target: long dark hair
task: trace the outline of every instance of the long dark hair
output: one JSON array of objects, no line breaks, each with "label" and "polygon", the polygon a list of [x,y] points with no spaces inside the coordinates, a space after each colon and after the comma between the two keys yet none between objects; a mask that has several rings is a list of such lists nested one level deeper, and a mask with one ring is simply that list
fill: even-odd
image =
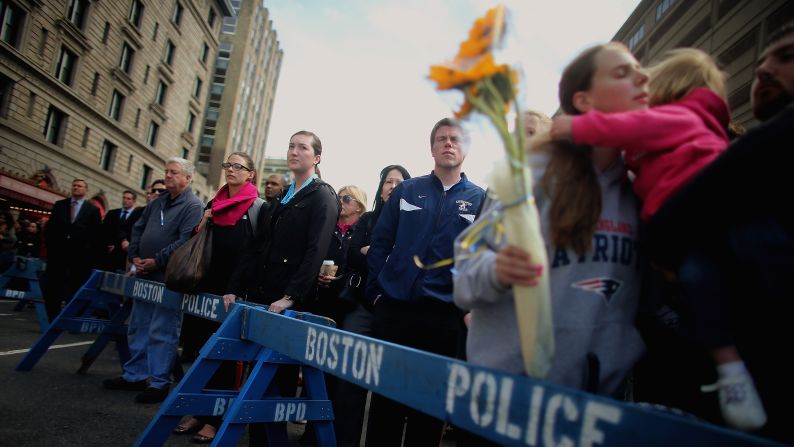
[{"label": "long dark hair", "polygon": [[386,180],[388,173],[393,170],[398,170],[406,181],[412,177],[407,170],[401,165],[388,165],[381,170],[379,183],[376,192],[374,202],[372,225],[377,222],[385,202],[383,200],[381,196],[382,188]]},{"label": "long dark hair", "polygon": [[[549,221],[551,241],[554,246],[571,248],[581,255],[590,249],[602,208],[602,195],[596,172],[592,164],[592,147],[559,141],[551,143],[551,156],[541,184],[551,198],[549,214]],[[606,47],[619,44],[615,42],[603,45],[596,45],[585,50],[564,68],[559,84],[559,99],[561,108],[567,115],[578,115],[582,113],[574,106],[574,93],[590,90],[596,68],[596,55]]]}]

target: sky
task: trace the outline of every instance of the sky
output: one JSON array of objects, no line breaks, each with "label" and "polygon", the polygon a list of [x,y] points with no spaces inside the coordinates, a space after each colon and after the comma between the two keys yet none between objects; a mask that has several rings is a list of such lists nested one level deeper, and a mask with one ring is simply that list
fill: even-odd
[{"label": "sky", "polygon": [[[320,166],[323,179],[337,189],[345,185],[357,185],[366,192],[371,207],[382,167],[391,164],[402,164],[414,176],[429,174],[433,166],[430,150],[429,134],[435,122],[455,111],[463,98],[454,93],[437,91],[427,78],[430,65],[451,61],[475,20],[499,2],[485,0],[268,0],[264,3],[269,10],[284,53],[267,143],[266,156],[285,158],[290,136],[300,130],[311,130],[321,138],[323,150]],[[523,108],[536,109],[550,115],[557,109],[557,82],[564,66],[582,50],[594,44],[609,41],[638,4],[639,0],[502,0],[510,12],[510,35],[500,61],[518,65],[523,72],[520,90]],[[464,123],[471,136],[470,150],[462,169],[472,181],[485,188],[487,176],[496,160],[504,156],[502,146],[489,124],[483,119],[474,118]]]}]

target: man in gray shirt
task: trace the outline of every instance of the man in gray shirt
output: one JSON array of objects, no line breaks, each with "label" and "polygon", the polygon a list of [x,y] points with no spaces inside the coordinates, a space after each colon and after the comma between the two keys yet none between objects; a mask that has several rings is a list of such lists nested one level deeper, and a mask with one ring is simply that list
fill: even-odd
[{"label": "man in gray shirt", "polygon": [[[133,228],[128,257],[132,263],[131,274],[145,279],[162,282],[164,278],[166,265],[173,252],[192,236],[201,218],[204,205],[189,186],[195,169],[192,162],[176,157],[167,160],[165,172],[165,184],[167,191],[148,204]],[[181,311],[167,308],[151,303],[136,300],[133,304],[128,330],[128,343],[132,358],[124,364],[122,376],[104,381],[104,387],[108,389],[137,390],[143,391],[136,396],[136,403],[160,403],[167,396],[170,385],[172,367],[176,358],[181,321]]]}]

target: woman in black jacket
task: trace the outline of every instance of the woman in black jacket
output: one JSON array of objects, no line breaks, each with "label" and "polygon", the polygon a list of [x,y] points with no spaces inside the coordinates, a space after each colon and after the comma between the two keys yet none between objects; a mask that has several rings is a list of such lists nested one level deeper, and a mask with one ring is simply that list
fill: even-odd
[{"label": "woman in black jacket", "polygon": [[[211,221],[212,241],[210,267],[206,276],[201,280],[198,289],[205,293],[220,294],[224,293],[242,252],[251,242],[257,226],[264,221],[267,211],[267,204],[257,195],[255,165],[249,154],[242,152],[234,152],[228,157],[226,162],[221,165],[225,174],[226,183],[207,205],[204,215],[196,231],[199,232],[207,223]],[[183,339],[183,356],[187,354],[194,357],[220,325],[216,322],[185,314],[182,331]],[[192,442],[202,444],[211,442],[221,422],[221,417],[202,417],[198,416],[187,420],[174,428],[174,433],[179,434],[189,433],[198,430]],[[223,362],[206,387],[213,389],[233,389],[236,373],[236,362]]]},{"label": "woman in black jacket", "polygon": [[[280,313],[287,309],[305,310],[315,296],[317,277],[339,214],[339,205],[335,190],[316,176],[316,165],[320,163],[322,146],[319,138],[313,132],[301,131],[294,134],[290,139],[287,157],[288,166],[294,176],[294,182],[273,203],[268,216],[259,226],[255,240],[250,250],[242,255],[242,264],[236,270],[224,299],[225,306],[235,301],[237,296],[247,296],[248,300],[263,304],[269,304],[269,311]],[[276,378],[282,395],[294,397],[297,389],[298,365],[282,365],[277,372]],[[251,445],[260,444],[264,434],[263,427],[258,424],[251,431]]]}]

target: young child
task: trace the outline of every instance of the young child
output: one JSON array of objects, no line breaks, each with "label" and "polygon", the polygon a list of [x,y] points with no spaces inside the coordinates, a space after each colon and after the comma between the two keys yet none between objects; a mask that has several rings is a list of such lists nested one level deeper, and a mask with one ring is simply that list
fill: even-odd
[{"label": "young child", "polygon": [[[730,114],[725,98],[725,77],[708,54],[696,49],[687,48],[670,51],[667,58],[650,70],[650,109],[619,113],[602,113],[595,111],[576,117],[563,116],[554,120],[551,133],[553,139],[572,138],[575,143],[621,148],[627,165],[635,174],[633,188],[643,203],[641,218],[648,222],[667,199],[725,150],[729,142],[727,132]],[[720,408],[726,422],[733,427],[747,430],[759,428],[765,424],[766,416],[751,377],[733,343],[725,310],[727,297],[726,276],[716,260],[703,256],[694,246],[692,253],[684,259],[677,275],[692,317],[693,335],[709,352],[717,367],[718,381],[715,385],[703,387],[704,391],[719,391]]]}]

